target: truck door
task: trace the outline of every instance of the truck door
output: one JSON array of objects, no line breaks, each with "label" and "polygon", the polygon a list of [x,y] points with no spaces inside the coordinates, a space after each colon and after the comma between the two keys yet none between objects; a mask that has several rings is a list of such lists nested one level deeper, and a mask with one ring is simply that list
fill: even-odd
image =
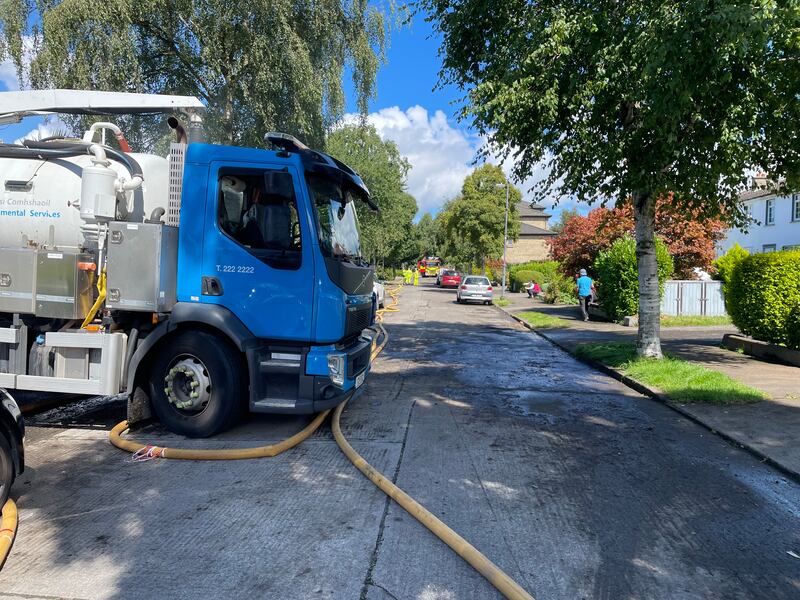
[{"label": "truck door", "polygon": [[305,195],[301,193],[298,175],[294,167],[282,165],[267,166],[230,165],[211,163],[206,232],[203,251],[202,301],[220,304],[231,310],[257,337],[280,340],[309,340],[311,335],[314,268],[310,234]]}]

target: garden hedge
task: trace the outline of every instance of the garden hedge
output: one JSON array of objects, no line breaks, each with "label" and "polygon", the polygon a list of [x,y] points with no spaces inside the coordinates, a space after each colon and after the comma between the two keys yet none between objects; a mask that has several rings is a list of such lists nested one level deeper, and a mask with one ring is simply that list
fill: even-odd
[{"label": "garden hedge", "polygon": [[790,311],[786,321],[787,339],[787,345],[791,348],[800,350],[800,303],[797,303]]},{"label": "garden hedge", "polygon": [[726,304],[733,323],[744,333],[762,341],[778,344],[788,344],[790,339],[797,340],[797,318],[790,319],[790,313],[800,302],[800,251],[784,251],[771,253],[755,254],[742,259],[734,268],[727,290]]},{"label": "garden hedge", "polygon": [[[615,321],[621,321],[624,317],[638,314],[638,274],[635,239],[627,235],[618,239],[606,250],[601,252],[594,262],[594,268],[598,278],[597,288],[603,310]],[[673,271],[673,261],[663,241],[656,238],[656,252],[660,290],[663,295],[663,284]]]},{"label": "garden hedge", "polygon": [[512,291],[522,291],[524,284],[528,283],[534,276],[534,272],[527,270],[519,270],[514,273],[512,277],[511,284]]}]

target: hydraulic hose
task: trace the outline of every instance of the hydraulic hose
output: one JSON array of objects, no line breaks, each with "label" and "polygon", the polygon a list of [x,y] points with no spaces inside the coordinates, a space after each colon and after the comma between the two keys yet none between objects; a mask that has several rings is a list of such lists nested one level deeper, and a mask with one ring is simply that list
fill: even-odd
[{"label": "hydraulic hose", "polygon": [[[86,142],[71,140],[58,141],[54,139],[46,142],[40,142],[29,140],[23,141],[24,146],[9,146],[5,148],[0,147],[0,155],[8,148],[15,148],[20,151],[26,149],[34,153],[30,158],[37,158],[44,159],[53,153],[53,157],[59,157],[74,156],[93,153],[88,149],[94,144]],[[108,157],[124,165],[129,172],[132,179],[139,177],[144,180],[144,174],[140,165],[130,154],[105,146],[101,146]],[[19,158],[26,158],[20,154]]]},{"label": "hydraulic hose", "polygon": [[18,523],[18,513],[16,504],[10,497],[2,508],[2,518],[0,521],[0,570],[3,566],[14,542]]},{"label": "hydraulic hose", "polygon": [[[0,144],[0,157],[36,160],[45,160],[93,154],[89,149],[92,144],[80,141],[51,139],[50,141],[39,141],[25,140],[24,145]],[[121,152],[109,147],[103,146],[106,156],[124,165],[130,173],[132,180],[138,177],[144,179],[142,168],[134,158],[125,152]]]},{"label": "hydraulic hose", "polygon": [[106,299],[106,272],[104,268],[100,274],[97,285],[98,297],[89,311],[81,326],[81,329],[86,329],[89,324],[91,324],[100,308]]}]

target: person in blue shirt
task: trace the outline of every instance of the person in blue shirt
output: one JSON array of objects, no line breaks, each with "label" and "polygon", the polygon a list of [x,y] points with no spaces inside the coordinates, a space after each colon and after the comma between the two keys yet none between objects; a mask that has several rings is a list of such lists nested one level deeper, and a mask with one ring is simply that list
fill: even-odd
[{"label": "person in blue shirt", "polygon": [[580,269],[579,276],[576,282],[576,290],[578,295],[583,318],[584,321],[589,321],[588,307],[593,295],[595,292],[594,280],[587,276],[587,271],[584,269]]}]

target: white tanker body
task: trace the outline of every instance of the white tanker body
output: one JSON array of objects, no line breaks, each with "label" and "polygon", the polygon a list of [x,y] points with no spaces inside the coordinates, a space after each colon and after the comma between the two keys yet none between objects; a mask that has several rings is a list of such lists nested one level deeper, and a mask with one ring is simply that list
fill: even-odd
[{"label": "white tanker body", "polygon": [[[9,248],[36,247],[57,248],[78,248],[93,251],[97,250],[97,225],[83,220],[80,209],[83,169],[92,166],[93,156],[86,154],[62,158],[32,159],[0,157],[0,234],[0,247]],[[121,193],[115,220],[141,223],[150,217],[157,208],[168,209],[168,162],[166,158],[150,154],[130,153],[130,157],[140,165],[144,180],[139,188]],[[124,165],[112,160],[108,166],[122,182],[132,180],[132,174]]]}]

